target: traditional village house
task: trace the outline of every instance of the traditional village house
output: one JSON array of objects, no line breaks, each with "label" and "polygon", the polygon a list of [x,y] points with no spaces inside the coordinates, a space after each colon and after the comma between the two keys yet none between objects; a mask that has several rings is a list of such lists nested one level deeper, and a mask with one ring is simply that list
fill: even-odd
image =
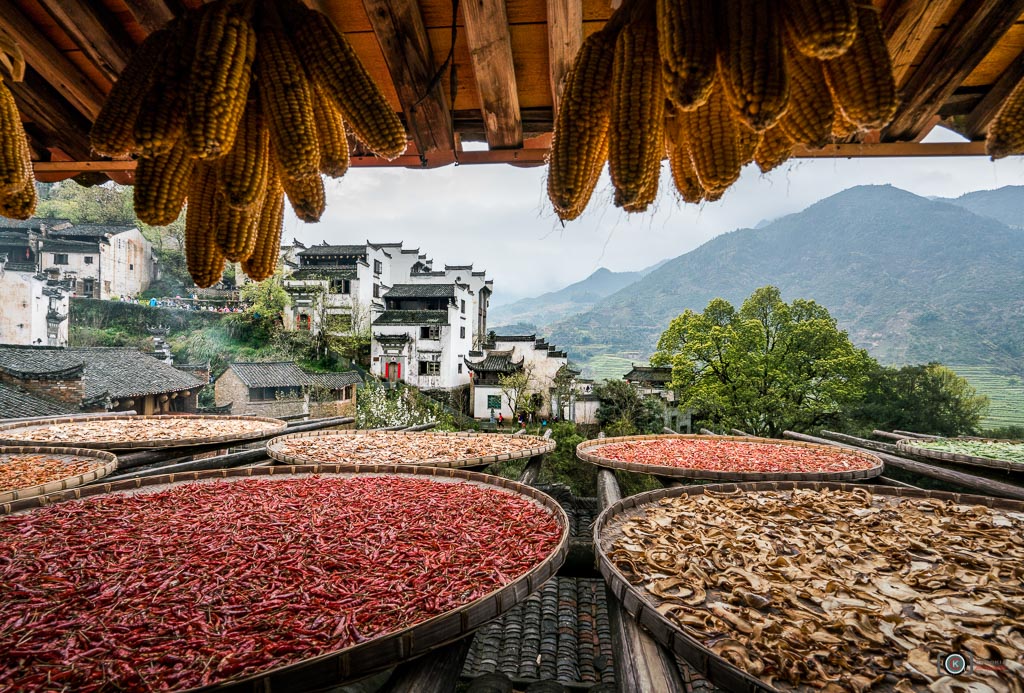
[{"label": "traditional village house", "polygon": [[[20,415],[27,416],[42,416],[54,413],[46,408],[59,407],[75,412],[122,411],[134,410],[141,414],[192,413],[197,410],[198,393],[206,384],[206,380],[173,367],[132,348],[78,347],[74,348],[22,347],[0,345],[0,383],[15,390],[15,395],[24,400],[26,395],[47,403],[47,407],[39,406],[39,413]],[[30,405],[29,401],[19,405],[21,412]],[[10,418],[7,413],[0,411],[0,417]]]},{"label": "traditional village house", "polygon": [[356,371],[336,373],[313,373],[305,371],[293,362],[234,362],[214,381],[215,404],[220,408],[230,407],[232,415],[251,414],[270,417],[329,416],[349,416],[355,413],[357,387],[363,382]]},{"label": "traditional village house", "polygon": [[47,231],[41,250],[41,269],[54,267],[75,280],[75,292],[81,296],[102,299],[136,295],[146,290],[158,275],[157,266],[150,243],[135,226],[77,224]]},{"label": "traditional village house", "polygon": [[66,346],[68,342],[68,321],[70,288],[68,282],[59,279],[59,273],[52,271],[44,274],[29,268],[29,263],[9,263],[4,254],[0,252],[0,329],[0,344],[23,345]]},{"label": "traditional village house", "polygon": [[[580,374],[569,366],[567,354],[534,335],[491,335],[490,340],[484,343],[482,350],[471,352],[464,362],[472,373],[472,389],[473,417],[480,419],[488,419],[496,396],[503,395],[497,381],[500,376],[522,369],[529,374],[528,391],[540,397],[537,413],[550,418],[558,408],[558,403],[552,410],[552,399],[556,393],[556,377],[560,373],[567,373],[574,378]],[[495,408],[495,416],[500,412],[507,418],[514,415],[507,397],[501,397],[501,409]]]},{"label": "traditional village house", "polygon": [[677,393],[669,387],[672,376],[672,367],[637,366],[633,365],[631,370],[622,377],[635,388],[641,396],[647,397],[652,396],[659,397],[665,404],[664,419],[664,426],[678,432],[691,433],[691,412],[687,409],[681,410],[678,405]]}]

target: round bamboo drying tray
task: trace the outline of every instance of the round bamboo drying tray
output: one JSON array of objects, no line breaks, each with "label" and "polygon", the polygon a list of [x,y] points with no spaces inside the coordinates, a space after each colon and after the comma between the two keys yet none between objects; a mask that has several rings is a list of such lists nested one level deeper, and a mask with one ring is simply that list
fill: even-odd
[{"label": "round bamboo drying tray", "polygon": [[120,422],[143,423],[149,421],[180,421],[186,428],[189,422],[206,421],[228,422],[233,421],[255,422],[263,424],[259,430],[247,431],[211,436],[184,436],[172,438],[155,438],[128,441],[96,440],[74,440],[73,444],[77,447],[105,450],[140,450],[156,448],[168,448],[189,447],[220,443],[234,443],[275,434],[286,429],[286,422],[276,419],[260,417],[232,416],[157,415],[153,416],[116,416],[99,419],[84,420],[67,417],[59,417],[26,423],[9,424],[0,426],[0,445],[66,446],[70,442],[37,440],[11,437],[12,432],[29,433],[43,430],[60,424],[80,424],[94,426],[116,424]]},{"label": "round bamboo drying tray", "polygon": [[43,496],[0,504],[0,515],[30,512],[35,508],[108,494],[156,492],[184,482],[210,483],[219,480],[239,480],[263,477],[285,480],[316,475],[429,477],[440,483],[464,482],[501,490],[526,498],[550,512],[561,530],[560,542],[548,555],[525,573],[502,587],[460,607],[405,628],[343,649],[282,666],[276,666],[249,676],[226,680],[198,690],[236,691],[269,690],[311,690],[334,686],[386,669],[460,639],[508,610],[538,589],[555,574],[566,558],[569,539],[568,518],[563,508],[552,498],[534,488],[504,478],[461,470],[409,465],[307,465],[244,468],[183,473],[97,484]]},{"label": "round bamboo drying tray", "polygon": [[[997,469],[1008,471],[1024,472],[1024,463],[1018,463],[1008,460],[967,455],[928,448],[917,445],[915,443],[927,442],[927,439],[902,439],[897,442],[897,449],[901,453],[969,466]],[[1024,450],[1024,442],[1018,441],[976,438],[971,438],[969,442],[990,443],[1012,443],[1020,445]]]},{"label": "round bamboo drying tray", "polygon": [[[708,491],[721,493],[763,491],[822,490],[865,491],[873,496],[922,499],[948,500],[958,504],[975,505],[1018,513],[1024,512],[1024,502],[1000,498],[896,487],[825,482],[787,482],[718,484],[664,488],[621,499],[602,512],[593,524],[595,551],[600,571],[621,605],[657,640],[706,676],[711,683],[724,690],[746,693],[751,692],[791,693],[804,688],[770,686],[715,653],[703,642],[689,635],[667,617],[658,611],[659,598],[632,584],[608,557],[607,550],[619,535],[616,529],[619,522],[641,514],[644,507],[654,504],[663,499],[703,494]],[[871,688],[880,691],[892,691],[892,686]]]},{"label": "round bamboo drying tray", "polygon": [[12,458],[28,455],[36,455],[40,454],[67,462],[73,462],[89,460],[95,463],[91,469],[82,473],[52,480],[42,484],[14,489],[5,489],[0,486],[0,503],[4,503],[58,492],[77,487],[108,475],[117,468],[117,457],[111,453],[92,449],[63,447],[59,448],[32,446],[2,446],[0,450],[0,466],[6,463]]},{"label": "round bamboo drying tray", "polygon": [[[884,465],[880,458],[868,453],[797,441],[731,436],[712,436],[681,434],[625,436],[584,441],[577,446],[576,454],[579,459],[599,466],[666,477],[726,482],[803,481],[849,481],[870,479],[882,473]],[[590,452],[592,448],[627,441],[654,441],[671,439],[702,440],[773,445],[821,450],[833,454],[842,454],[862,458],[873,463],[866,469],[836,472],[732,472],[653,465],[617,460],[601,456],[599,451]]]},{"label": "round bamboo drying tray", "polygon": [[[512,435],[474,433],[470,432],[418,432],[351,430],[333,430],[329,431],[314,431],[284,435],[273,439],[268,444],[267,449],[269,457],[285,464],[299,465],[333,463],[328,460],[320,460],[311,455],[295,454],[284,451],[288,442],[306,438],[328,441],[332,438],[351,440],[355,437],[374,438],[384,441],[401,442],[403,438],[420,440],[486,438],[490,441],[502,439],[512,439]],[[537,436],[520,435],[515,440],[526,440],[532,443],[531,447],[498,454],[473,456],[439,460],[426,459],[421,462],[413,460],[402,461],[401,464],[415,464],[438,468],[482,467],[497,462],[533,457],[551,452],[557,447],[555,441]],[[381,449],[386,450],[387,446],[382,444]]]}]

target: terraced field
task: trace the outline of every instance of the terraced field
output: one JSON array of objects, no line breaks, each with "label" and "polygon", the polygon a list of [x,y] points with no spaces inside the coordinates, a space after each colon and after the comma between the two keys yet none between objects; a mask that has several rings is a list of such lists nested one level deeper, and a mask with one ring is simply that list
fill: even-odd
[{"label": "terraced field", "polygon": [[1024,426],[1024,378],[997,372],[987,366],[950,366],[956,373],[965,378],[982,394],[988,396],[991,402],[988,416],[981,421],[984,428],[1015,425]]},{"label": "terraced field", "polygon": [[[603,354],[594,356],[583,364],[586,377],[592,378],[598,382],[605,380],[617,380],[630,371],[634,363],[631,359],[611,355]],[[638,364],[642,361],[634,361]]]}]

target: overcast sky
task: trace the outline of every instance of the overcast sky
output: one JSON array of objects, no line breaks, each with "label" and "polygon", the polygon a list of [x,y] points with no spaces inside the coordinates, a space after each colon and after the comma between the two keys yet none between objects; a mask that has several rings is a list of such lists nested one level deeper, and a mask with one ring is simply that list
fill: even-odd
[{"label": "overcast sky", "polygon": [[[993,163],[983,157],[898,159],[795,160],[764,176],[752,164],[720,201],[697,206],[677,202],[668,167],[664,165],[657,204],[645,214],[626,215],[611,204],[611,183],[604,175],[585,214],[562,227],[546,197],[546,167],[522,169],[506,165],[480,165],[416,171],[397,168],[354,168],[340,181],[327,180],[327,209],[319,224],[304,224],[289,214],[283,234],[287,243],[294,237],[305,243],[405,242],[406,247],[418,247],[440,264],[471,264],[494,280],[494,305],[557,289],[584,278],[600,267],[618,271],[637,270],[689,251],[717,235],[804,209],[811,204],[844,189],[860,184],[890,184],[920,195],[954,197],[970,191],[1024,184],[1024,159],[1016,156]],[[939,127],[926,141],[955,141],[960,138]]]}]

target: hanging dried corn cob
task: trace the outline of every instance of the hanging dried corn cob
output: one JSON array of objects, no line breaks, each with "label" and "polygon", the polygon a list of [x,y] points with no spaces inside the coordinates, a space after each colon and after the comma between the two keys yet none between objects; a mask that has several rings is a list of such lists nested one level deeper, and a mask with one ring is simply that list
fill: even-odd
[{"label": "hanging dried corn cob", "polygon": [[236,209],[249,209],[258,203],[266,188],[266,179],[269,156],[269,134],[264,124],[257,100],[251,98],[247,105],[232,148],[226,155],[216,160],[218,186],[226,205]]},{"label": "hanging dried corn cob", "polygon": [[675,106],[681,109],[690,110],[704,103],[711,91],[717,70],[717,46],[715,42],[714,3],[710,0],[657,0],[658,39],[665,93]]},{"label": "hanging dried corn cob", "polygon": [[1011,155],[1024,153],[1024,81],[1018,83],[1004,103],[1000,110],[989,127],[986,142],[986,152],[993,160],[998,159]]},{"label": "hanging dried corn cob", "polygon": [[767,173],[784,163],[791,156],[794,143],[781,125],[777,124],[765,132],[754,155],[754,160],[762,173]]},{"label": "hanging dried corn cob", "polygon": [[718,84],[713,90],[706,103],[694,111],[681,112],[682,123],[686,131],[694,168],[703,188],[711,193],[723,191],[738,179],[750,146],[741,147],[739,120],[730,107],[722,86]]},{"label": "hanging dried corn cob", "polygon": [[652,0],[636,0],[630,19],[617,38],[612,72],[611,119],[609,142],[609,171],[615,190],[615,205],[631,211],[644,211],[656,197],[661,158],[664,152],[664,130],[665,97],[662,81],[654,7]]},{"label": "hanging dried corn cob", "polygon": [[322,89],[315,85],[313,90],[317,138],[319,146],[319,172],[334,178],[342,178],[349,168],[350,160],[350,153],[342,116],[333,103],[324,93]]},{"label": "hanging dried corn cob", "polygon": [[216,172],[212,165],[204,162],[197,162],[189,190],[185,232],[185,248],[187,268],[196,285],[202,288],[209,287],[221,280],[225,262],[223,254],[217,245],[215,235],[217,212],[217,197]]},{"label": "hanging dried corn cob", "polygon": [[719,6],[720,15],[718,29],[720,36],[719,58],[726,95],[740,118],[758,132],[772,126],[785,111],[789,97],[789,80],[785,69],[783,35],[778,0],[722,0]]},{"label": "hanging dried corn cob", "polygon": [[825,62],[825,74],[836,104],[851,123],[862,128],[880,128],[889,122],[895,114],[897,103],[896,87],[890,58],[882,29],[878,11],[871,5],[857,4],[857,36],[848,50],[839,57]]},{"label": "hanging dried corn cob", "polygon": [[255,248],[249,258],[242,262],[242,268],[249,277],[255,281],[261,281],[273,275],[277,265],[283,221],[284,205],[284,196],[278,175],[272,170],[268,178],[267,193],[264,198],[257,227]]},{"label": "hanging dried corn cob", "polygon": [[681,117],[676,114],[666,115],[665,134],[665,145],[671,171],[676,189],[683,201],[689,203],[698,203],[704,200],[706,196],[706,192],[700,182],[694,169]]},{"label": "hanging dried corn cob", "polygon": [[170,224],[178,217],[189,189],[195,161],[189,155],[182,140],[168,152],[154,157],[142,158],[137,165],[135,188],[133,199],[136,216],[145,223],[158,226]]},{"label": "hanging dried corn cob", "polygon": [[34,214],[37,202],[37,196],[29,146],[14,98],[6,85],[4,70],[8,71],[11,81],[20,81],[24,75],[24,60],[18,45],[4,36],[0,42],[0,67],[4,68],[0,73],[0,216],[21,220],[28,219]]},{"label": "hanging dried corn cob", "polygon": [[566,77],[552,142],[547,183],[549,197],[560,220],[576,219],[586,208],[608,156],[608,134],[611,116],[610,95],[614,49],[617,33],[612,26],[586,38]]},{"label": "hanging dried corn cob", "polygon": [[168,152],[183,137],[187,116],[188,78],[191,70],[192,58],[196,48],[196,33],[203,17],[213,5],[206,5],[203,10],[189,15],[172,28],[173,35],[168,48],[163,55],[159,70],[154,74],[149,89],[143,99],[135,121],[133,135],[136,147],[143,157],[154,156]]},{"label": "hanging dried corn cob", "polygon": [[857,32],[858,15],[851,0],[786,0],[782,7],[789,36],[795,48],[808,57],[824,60],[835,58],[845,53],[852,43]]},{"label": "hanging dried corn cob", "polygon": [[790,105],[785,114],[778,123],[794,141],[802,143],[812,148],[819,148],[830,142],[835,112],[831,94],[825,79],[821,63],[800,53],[792,44],[787,44],[786,66],[791,79]]}]

